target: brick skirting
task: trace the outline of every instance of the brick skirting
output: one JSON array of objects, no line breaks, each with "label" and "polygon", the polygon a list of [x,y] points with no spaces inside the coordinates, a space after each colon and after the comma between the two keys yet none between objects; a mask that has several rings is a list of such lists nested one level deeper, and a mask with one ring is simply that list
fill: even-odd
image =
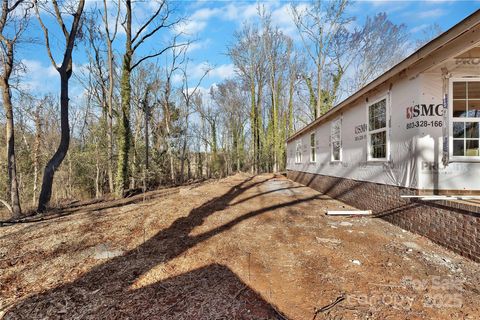
[{"label": "brick skirting", "polygon": [[425,201],[401,198],[400,195],[415,194],[416,190],[399,187],[322,175],[295,171],[287,171],[287,177],[292,180],[298,182],[362,210],[372,210],[375,215],[402,228],[426,237],[443,246],[475,261],[480,262],[480,206],[451,201]]}]

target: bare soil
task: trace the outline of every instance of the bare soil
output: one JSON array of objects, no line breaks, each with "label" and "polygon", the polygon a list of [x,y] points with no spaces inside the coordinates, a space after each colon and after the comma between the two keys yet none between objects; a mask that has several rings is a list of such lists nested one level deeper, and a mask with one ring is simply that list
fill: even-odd
[{"label": "bare soil", "polygon": [[239,174],[222,180],[206,182],[192,186],[164,189],[122,200],[85,203],[46,216],[28,218],[21,223],[0,227],[0,317],[7,319],[312,319],[466,319],[480,319],[480,266],[441,247],[420,236],[407,232],[380,219],[369,217],[333,217],[324,215],[327,209],[352,209],[344,204],[280,176],[268,175],[251,176]]}]

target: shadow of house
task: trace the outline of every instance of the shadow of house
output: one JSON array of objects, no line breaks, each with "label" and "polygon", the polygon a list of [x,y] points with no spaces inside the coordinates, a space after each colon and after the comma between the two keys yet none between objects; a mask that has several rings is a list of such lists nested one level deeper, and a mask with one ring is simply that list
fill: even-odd
[{"label": "shadow of house", "polygon": [[[221,233],[248,219],[272,210],[287,207],[317,199],[318,195],[292,200],[254,210],[236,218],[223,225],[198,235],[190,235],[194,228],[203,224],[204,220],[214,213],[230,206],[233,200],[248,190],[269,180],[252,181],[251,177],[233,186],[225,193],[191,210],[188,216],[179,218],[167,228],[161,231],[141,245],[125,254],[93,268],[88,272],[72,282],[26,298],[15,305],[7,312],[6,319],[50,318],[96,318],[117,318],[190,319],[182,316],[184,309],[172,307],[169,312],[176,312],[175,315],[164,316],[160,314],[153,315],[151,310],[166,312],[163,308],[177,303],[194,312],[186,303],[177,301],[188,298],[174,295],[162,281],[133,291],[131,287],[139,277],[158,265],[168,262],[201,242]],[[211,266],[173,279],[170,283],[182,283],[183,279],[190,279],[194,282],[198,280],[198,286],[219,286],[215,291],[225,299],[225,303],[218,313],[219,317],[229,310],[229,304],[238,305],[231,296],[231,292],[238,290],[238,278],[228,285],[224,280],[235,276],[221,266]],[[271,312],[275,309],[252,293],[248,293],[259,307],[259,313],[264,312],[266,318],[275,318]],[[221,299],[216,296],[201,298],[198,292],[198,301],[191,304],[199,305],[208,310],[211,299]],[[235,317],[242,319],[250,319],[247,309]],[[206,319],[200,315],[191,319]],[[219,277],[215,276],[217,272],[224,275]],[[224,285],[232,288],[220,288]],[[225,296],[220,292],[229,292]],[[254,319],[265,317],[261,315]],[[207,284],[200,284],[205,280]],[[212,284],[217,280],[219,284]],[[179,290],[184,290],[180,285]]]}]

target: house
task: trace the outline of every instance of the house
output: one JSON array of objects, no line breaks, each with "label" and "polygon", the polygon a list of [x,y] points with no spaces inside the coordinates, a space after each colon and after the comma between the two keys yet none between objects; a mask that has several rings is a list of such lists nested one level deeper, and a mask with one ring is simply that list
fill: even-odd
[{"label": "house", "polygon": [[480,38],[480,9],[450,29],[431,41],[326,113],[287,139],[287,171],[288,177],[362,209],[370,209],[383,218],[406,229],[423,235],[459,253],[480,262]]}]

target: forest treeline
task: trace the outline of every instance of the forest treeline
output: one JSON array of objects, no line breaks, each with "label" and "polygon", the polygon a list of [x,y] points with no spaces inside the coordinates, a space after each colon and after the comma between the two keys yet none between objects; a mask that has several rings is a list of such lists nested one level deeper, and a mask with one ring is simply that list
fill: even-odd
[{"label": "forest treeline", "polygon": [[[297,31],[293,39],[275,23],[268,8],[259,3],[256,18],[244,22],[225,46],[225,52],[235,67],[236,75],[206,89],[204,84],[215,67],[205,64],[201,74],[191,72],[198,61],[191,60],[190,48],[199,40],[181,30],[190,18],[179,2],[162,0],[145,3],[128,0],[99,0],[86,5],[85,1],[2,0],[0,20],[2,110],[0,139],[0,202],[16,217],[29,210],[41,212],[63,200],[99,197],[107,193],[122,197],[131,189],[147,189],[213,177],[221,177],[238,171],[259,172],[277,172],[285,169],[286,155],[285,140],[292,133],[329,110],[339,101],[363,86],[400,60],[417,44],[409,43],[406,25],[392,23],[384,12],[370,15],[361,23],[348,14],[351,3],[346,0],[317,1],[289,4],[288,16]],[[57,91],[46,94],[25,89],[25,68],[21,58],[34,52],[47,58],[58,74],[60,86]],[[71,97],[72,79],[82,86],[83,94]],[[149,5],[148,14],[135,15],[139,5]],[[432,34],[425,34],[426,41],[437,32],[433,26]],[[87,57],[81,61],[75,61],[78,56]]]}]

